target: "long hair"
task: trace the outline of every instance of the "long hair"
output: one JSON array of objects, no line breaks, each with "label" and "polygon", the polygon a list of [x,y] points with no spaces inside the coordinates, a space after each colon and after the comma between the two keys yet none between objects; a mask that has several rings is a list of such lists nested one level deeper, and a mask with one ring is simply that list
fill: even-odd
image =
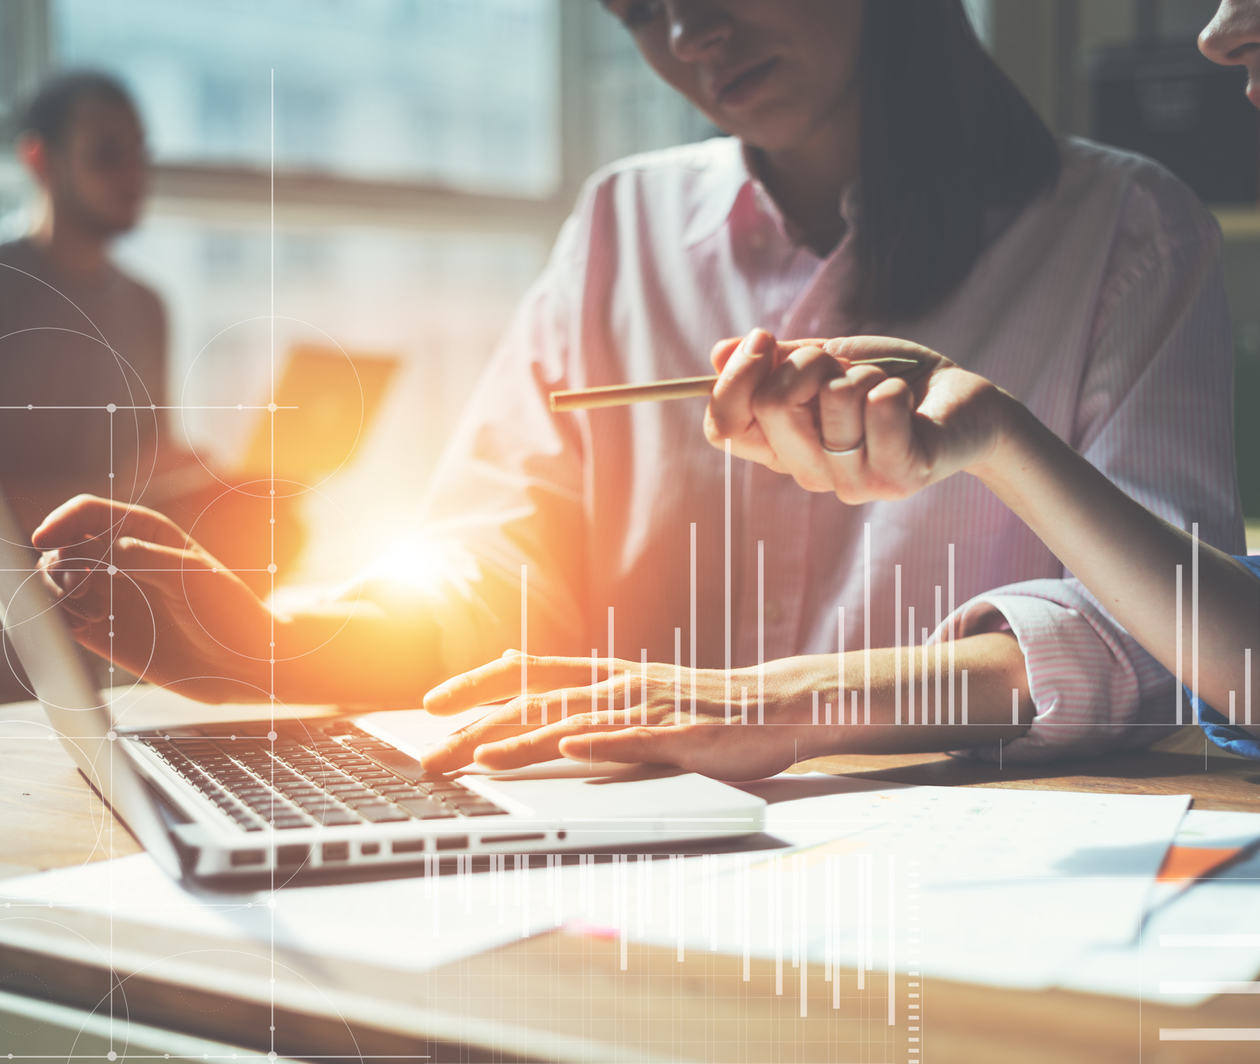
[{"label": "long hair", "polygon": [[866,322],[914,320],[932,310],[961,284],[983,250],[986,222],[994,210],[1023,208],[1056,183],[1061,165],[1055,137],[979,42],[960,0],[865,0],[860,67],[861,90],[860,213],[855,236],[859,281],[849,310]]}]

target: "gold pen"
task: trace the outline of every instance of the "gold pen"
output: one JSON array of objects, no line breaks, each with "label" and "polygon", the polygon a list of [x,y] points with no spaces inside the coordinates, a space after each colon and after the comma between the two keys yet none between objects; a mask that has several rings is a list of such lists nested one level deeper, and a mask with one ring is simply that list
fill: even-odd
[{"label": "gold pen", "polygon": [[[550,396],[550,408],[556,412],[622,406],[637,403],[709,396],[718,378],[717,374],[659,381],[642,385],[628,384],[552,392]],[[851,362],[851,366],[870,365],[889,371],[891,375],[902,375],[923,364],[917,359],[890,356]]]}]

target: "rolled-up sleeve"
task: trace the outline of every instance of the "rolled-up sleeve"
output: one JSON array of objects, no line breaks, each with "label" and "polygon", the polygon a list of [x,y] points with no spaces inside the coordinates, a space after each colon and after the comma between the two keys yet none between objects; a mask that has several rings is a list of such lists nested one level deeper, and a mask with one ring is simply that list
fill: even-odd
[{"label": "rolled-up sleeve", "polygon": [[[1072,445],[1127,494],[1173,524],[1189,531],[1196,524],[1202,541],[1235,553],[1242,547],[1243,527],[1236,484],[1232,416],[1233,348],[1222,276],[1219,229],[1182,188],[1134,187],[1112,250],[1108,281],[1099,297],[1086,367],[1078,395]],[[933,637],[960,636],[998,629],[1012,632],[1024,655],[1035,716],[1028,734],[1003,746],[1003,757],[1032,761],[1148,745],[1176,723],[1176,696],[1173,678],[1122,629],[1069,571],[1060,579],[1031,581],[995,589],[964,604]],[[986,758],[996,751],[970,751]]]}]

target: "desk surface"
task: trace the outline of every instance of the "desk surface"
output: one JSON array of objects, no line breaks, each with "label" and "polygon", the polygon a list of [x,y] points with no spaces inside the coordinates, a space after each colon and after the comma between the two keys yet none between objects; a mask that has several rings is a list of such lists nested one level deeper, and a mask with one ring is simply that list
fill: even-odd
[{"label": "desk surface", "polygon": [[[633,979],[619,973],[616,947],[546,935],[430,974],[408,991],[431,1013],[435,1006],[470,1032],[493,1029],[527,1014],[531,1025],[563,1039],[602,1030],[617,1032],[616,1046],[645,1054],[644,1059],[772,1059],[849,1059],[823,1014],[807,1021],[793,1014],[797,1002],[765,991],[774,973],[755,963],[749,980],[731,979],[697,956],[682,971],[671,958],[643,950]],[[1251,1060],[1255,1044],[1160,1042],[1159,1027],[1256,1027],[1260,1013],[1255,997],[1222,997],[1190,1010],[1078,994],[983,990],[937,980],[931,983],[931,1040],[899,1046],[895,1058],[917,1060],[917,1044],[936,1060],[1063,1060],[1070,1054],[1076,1064],[1125,1060],[1210,1061]],[[53,737],[36,705],[20,702],[0,709],[0,877],[135,853],[138,847],[89,789]],[[1163,750],[1047,766],[1001,766],[932,754],[827,758],[807,763],[803,768],[911,784],[1030,788],[1145,794],[1193,794],[1195,808],[1260,811],[1260,764]],[[193,1029],[197,1018],[234,1015],[207,1007],[189,1015],[191,1033],[223,1036],[216,1026]],[[740,1031],[738,1055],[730,1042],[712,1040],[715,1030]],[[154,989],[153,1019],[171,1007],[159,988]],[[99,1000],[100,986],[87,981],[81,989],[84,1000]],[[383,1052],[399,1052],[395,1035],[375,1044]],[[355,1051],[366,1052],[370,1037],[356,1031]],[[495,986],[495,993],[469,994],[469,985]],[[686,1038],[688,1050],[668,1041],[665,1037]],[[499,1044],[489,1056],[508,1060]],[[295,1046],[292,1055],[312,1055]],[[142,1005],[132,1015],[144,1019]]]}]

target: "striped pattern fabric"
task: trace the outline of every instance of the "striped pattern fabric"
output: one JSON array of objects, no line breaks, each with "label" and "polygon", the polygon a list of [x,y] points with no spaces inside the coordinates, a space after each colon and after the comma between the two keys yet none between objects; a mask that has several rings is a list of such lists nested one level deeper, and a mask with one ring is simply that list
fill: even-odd
[{"label": "striped pattern fabric", "polygon": [[[1196,697],[1192,689],[1187,686],[1186,693],[1190,714],[1198,719],[1205,735],[1218,746],[1239,756],[1260,759],[1260,736],[1253,734],[1254,727],[1249,731],[1238,725],[1246,723],[1260,726],[1260,720],[1253,716],[1249,721],[1246,715],[1245,702],[1240,696],[1241,706],[1236,704],[1233,711],[1236,724],[1232,724],[1223,711],[1227,707],[1216,708],[1209,706]],[[1260,582],[1260,555],[1254,556],[1239,556],[1237,560],[1249,569]]]},{"label": "striped pattern fabric", "polygon": [[[1232,347],[1215,222],[1182,184],[1147,160],[1076,140],[1064,144],[1064,174],[1054,191],[1015,217],[995,217],[988,249],[959,290],[931,316],[915,322],[858,323],[843,310],[856,270],[850,236],[824,259],[796,242],[735,141],[722,139],[625,160],[593,177],[485,375],[431,488],[428,531],[463,553],[440,602],[447,667],[456,672],[525,642],[530,652],[607,655],[703,667],[746,666],[791,655],[918,643],[993,629],[1010,629],[1024,650],[1037,714],[1029,735],[1005,746],[1004,758],[1030,760],[1143,745],[1163,735],[1177,706],[1172,679],[1127,636],[1013,514],[971,477],[957,476],[904,501],[851,507],[708,447],[701,432],[704,403],[692,400],[553,416],[548,391],[701,374],[714,341],[762,326],[784,338],[876,332],[918,340],[999,383],[1132,496],[1181,528],[1197,521],[1203,541],[1237,552],[1243,544],[1232,449]],[[840,206],[852,234],[861,204],[849,193]]]}]

